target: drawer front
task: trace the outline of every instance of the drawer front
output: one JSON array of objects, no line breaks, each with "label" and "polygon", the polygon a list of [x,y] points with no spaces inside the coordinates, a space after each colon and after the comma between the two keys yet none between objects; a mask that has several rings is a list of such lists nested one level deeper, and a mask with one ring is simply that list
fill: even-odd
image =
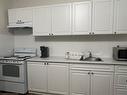
[{"label": "drawer front", "polygon": [[114,95],[127,95],[127,90],[123,89],[117,89],[116,88],[115,93]]},{"label": "drawer front", "polygon": [[71,64],[70,69],[75,70],[86,70],[90,71],[88,70],[97,71],[109,71],[113,72],[114,70],[114,66],[112,65],[100,65],[86,64]]},{"label": "drawer front", "polygon": [[122,73],[127,73],[127,66],[115,66],[115,72],[117,73],[124,72]]},{"label": "drawer front", "polygon": [[115,88],[123,89],[121,88],[126,89],[127,89],[127,74],[115,74]]}]

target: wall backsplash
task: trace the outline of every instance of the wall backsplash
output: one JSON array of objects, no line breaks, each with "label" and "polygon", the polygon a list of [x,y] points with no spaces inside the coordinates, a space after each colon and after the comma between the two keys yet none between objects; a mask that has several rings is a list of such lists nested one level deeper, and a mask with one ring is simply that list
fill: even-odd
[{"label": "wall backsplash", "polygon": [[118,45],[123,46],[127,46],[127,35],[100,35],[88,36],[90,35],[84,36],[60,36],[42,37],[36,37],[32,36],[32,29],[21,29],[19,30],[15,30],[15,47],[30,47],[37,48],[38,52],[38,56],[40,56],[40,50],[39,48],[41,45],[48,46],[50,50],[50,56],[64,56],[65,54],[65,52],[70,51],[83,52],[92,51],[94,55],[106,57],[112,57],[112,47]]},{"label": "wall backsplash", "polygon": [[[112,57],[112,47],[117,45],[126,46],[127,46],[127,35],[103,35],[85,36],[61,36],[43,37],[33,37],[32,34],[32,29],[17,29],[19,30],[14,30],[15,32],[15,47],[33,47],[38,49],[38,55],[40,55],[40,52],[39,47],[42,45],[48,46],[50,49],[50,56],[64,56],[66,51],[73,51],[82,52],[86,51],[86,52],[90,50],[99,56],[108,57]],[[12,0],[12,8],[23,7],[28,7],[44,5],[57,3],[66,2],[81,1],[85,1],[83,0]]]}]

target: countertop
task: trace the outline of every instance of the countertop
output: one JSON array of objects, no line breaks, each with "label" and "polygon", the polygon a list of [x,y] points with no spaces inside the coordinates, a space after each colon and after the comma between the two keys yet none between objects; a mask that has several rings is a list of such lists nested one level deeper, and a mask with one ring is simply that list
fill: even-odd
[{"label": "countertop", "polygon": [[66,59],[63,57],[52,57],[46,58],[34,57],[26,60],[29,62],[41,62],[54,63],[61,63],[74,64],[95,64],[108,65],[127,65],[127,61],[116,61],[111,58],[102,58],[103,61],[83,61],[72,59]]}]

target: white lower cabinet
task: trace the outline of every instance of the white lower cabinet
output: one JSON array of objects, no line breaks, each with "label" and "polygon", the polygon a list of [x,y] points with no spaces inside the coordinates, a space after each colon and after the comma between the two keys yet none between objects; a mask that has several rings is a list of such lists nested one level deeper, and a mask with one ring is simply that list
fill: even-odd
[{"label": "white lower cabinet", "polygon": [[70,74],[70,88],[71,90],[70,95],[90,95],[90,89],[89,91],[90,87],[90,75],[87,73],[90,71],[71,71]]},{"label": "white lower cabinet", "polygon": [[47,92],[47,78],[46,71],[47,73],[46,69],[46,65],[45,65],[41,62],[28,62],[28,88],[30,91],[43,92]]},{"label": "white lower cabinet", "polygon": [[[96,65],[95,67],[91,65],[88,66],[89,65],[79,66],[81,65],[77,66],[79,65],[73,66],[72,64],[70,74],[70,95],[113,95],[113,66],[111,71],[110,67],[111,68],[109,65],[109,71],[105,71],[106,68],[108,70],[106,65],[106,67],[102,65],[103,66],[99,66],[98,64],[98,68]],[[88,68],[90,70],[87,70]],[[87,69],[86,68],[87,66]]]},{"label": "white lower cabinet", "polygon": [[52,63],[48,65],[48,92],[51,93],[56,93],[64,95],[68,95],[68,80],[69,82],[68,77],[68,64],[61,64],[55,63],[57,64],[54,63]]},{"label": "white lower cabinet", "polygon": [[114,88],[115,94],[113,95],[127,95],[127,66],[115,66],[115,78],[114,76],[115,81],[114,86],[115,84]]},{"label": "white lower cabinet", "polygon": [[93,73],[91,78],[92,82],[91,89],[91,95],[113,95],[113,73],[109,72],[105,72],[101,71],[103,72],[95,72]]},{"label": "white lower cabinet", "polygon": [[28,62],[28,87],[29,91],[34,92],[40,92],[53,93],[63,95],[68,95],[68,64],[53,63],[49,63],[35,62]]}]

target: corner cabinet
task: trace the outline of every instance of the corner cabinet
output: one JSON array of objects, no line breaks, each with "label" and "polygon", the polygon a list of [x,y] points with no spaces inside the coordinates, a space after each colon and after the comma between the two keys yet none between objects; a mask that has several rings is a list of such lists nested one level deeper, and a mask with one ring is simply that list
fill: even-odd
[{"label": "corner cabinet", "polygon": [[113,2],[114,4],[113,0],[93,0],[93,10],[92,14],[93,12],[92,19],[93,17],[92,22],[92,33],[97,34],[112,34],[113,32],[113,4],[114,6]]},{"label": "corner cabinet", "polygon": [[69,95],[68,92],[68,84],[69,78],[68,73],[69,69],[67,68],[69,68],[68,64],[58,63],[51,63],[35,62],[29,62],[27,63],[28,65],[28,90],[31,92],[40,92],[51,93],[63,95]]},{"label": "corner cabinet", "polygon": [[70,74],[70,95],[113,95],[113,69],[114,71],[113,66],[99,65],[83,65],[79,64],[81,65],[71,65],[70,68],[71,69]]},{"label": "corner cabinet", "polygon": [[72,35],[82,35],[89,34],[91,31],[91,1],[86,1],[84,2],[79,2],[73,3],[73,15],[72,13],[73,17],[73,27],[72,25],[73,29]]},{"label": "corner cabinet", "polygon": [[127,0],[115,0],[115,17],[114,22],[115,20],[114,25],[115,25],[114,28],[115,28],[114,31],[115,32],[118,34],[127,34],[127,12],[124,10],[127,10],[127,6],[126,3],[127,5]]}]

